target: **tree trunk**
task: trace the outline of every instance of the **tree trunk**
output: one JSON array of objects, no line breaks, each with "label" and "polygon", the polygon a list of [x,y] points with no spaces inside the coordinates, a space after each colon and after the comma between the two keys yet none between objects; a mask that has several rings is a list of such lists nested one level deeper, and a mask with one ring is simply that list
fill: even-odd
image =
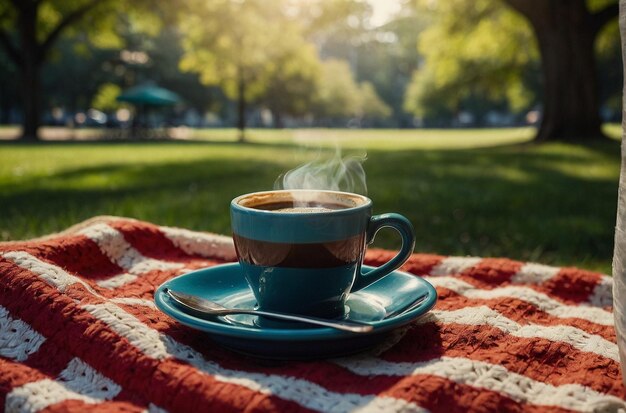
[{"label": "tree trunk", "polygon": [[542,61],[543,83],[543,118],[535,141],[562,140],[570,141],[579,140],[589,141],[603,138],[599,108],[599,94],[594,52],[594,42],[600,27],[609,20],[610,11],[608,7],[601,17],[590,13],[584,0],[505,0],[514,8],[528,18],[534,30],[539,46]]},{"label": "tree trunk", "polygon": [[585,18],[585,11],[562,2],[557,2],[553,12],[535,23],[535,27],[542,59],[542,68],[544,85],[543,112],[543,121],[536,137],[536,141],[557,140],[586,140],[602,138],[597,79],[594,52],[595,33]]},{"label": "tree trunk", "polygon": [[278,110],[272,110],[273,122],[273,127],[279,129],[283,129],[284,127],[284,123],[282,115],[280,111]]},{"label": "tree trunk", "polygon": [[16,25],[19,37],[19,46],[13,44],[9,35],[0,26],[0,46],[4,46],[6,52],[20,70],[21,91],[23,116],[23,129],[21,139],[27,141],[35,141],[39,139],[38,133],[40,124],[41,106],[41,70],[46,54],[64,30],[69,26],[82,18],[103,0],[91,0],[64,15],[43,40],[37,37],[37,29],[38,13],[41,2],[37,1],[11,0],[17,16]]},{"label": "tree trunk", "polygon": [[23,118],[23,127],[21,140],[28,141],[36,141],[39,139],[38,132],[40,124],[40,113],[41,73],[41,57],[40,48],[37,40],[36,33],[37,14],[38,8],[34,3],[33,5],[23,7],[20,11],[18,19],[19,30],[21,46],[21,87]]},{"label": "tree trunk", "polygon": [[238,142],[245,142],[246,110],[245,86],[245,82],[243,76],[242,70],[239,68],[238,89],[238,117],[237,126],[239,135],[238,136]]},{"label": "tree trunk", "polygon": [[[623,131],[622,136],[622,151],[621,169],[618,195],[618,207],[615,234],[613,265],[613,297],[614,319],[622,371],[622,379],[626,385],[626,135]],[[623,61],[626,62],[626,0],[620,0],[620,29],[621,33]],[[626,105],[626,88],[623,93],[623,104]],[[626,128],[626,118],[623,118],[622,123],[623,128]],[[623,73],[626,77],[626,66]]]},{"label": "tree trunk", "polygon": [[26,141],[39,141],[40,112],[41,70],[40,65],[36,62],[28,62],[26,58],[22,76],[22,92],[23,118],[23,128],[21,140]]}]

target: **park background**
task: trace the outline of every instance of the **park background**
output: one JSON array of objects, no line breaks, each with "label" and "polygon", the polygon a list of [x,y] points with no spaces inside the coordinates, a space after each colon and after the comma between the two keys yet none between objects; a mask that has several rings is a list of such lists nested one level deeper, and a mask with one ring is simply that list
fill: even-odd
[{"label": "park background", "polygon": [[[241,193],[272,188],[280,174],[306,162],[332,158],[339,146],[344,157],[368,155],[363,167],[376,212],[399,212],[410,218],[418,233],[416,251],[453,255],[499,256],[610,272],[620,163],[622,67],[616,1],[605,0],[394,0],[220,0],[210,1],[190,0],[0,0],[0,241],[26,239],[57,231],[98,214],[118,215],[197,230],[229,234],[228,202]],[[140,104],[118,99],[138,87],[164,93],[167,99]],[[376,246],[398,248],[392,233],[380,233]]]}]

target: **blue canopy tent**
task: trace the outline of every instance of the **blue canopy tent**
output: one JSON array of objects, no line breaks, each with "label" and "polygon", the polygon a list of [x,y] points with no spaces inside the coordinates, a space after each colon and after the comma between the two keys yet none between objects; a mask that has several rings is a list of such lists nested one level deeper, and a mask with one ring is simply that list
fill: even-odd
[{"label": "blue canopy tent", "polygon": [[116,98],[118,101],[130,103],[134,105],[153,106],[157,107],[162,106],[170,106],[180,102],[181,98],[175,93],[171,91],[149,83],[145,83],[128,89]]},{"label": "blue canopy tent", "polygon": [[133,139],[141,136],[152,137],[158,137],[158,135],[150,131],[153,127],[150,126],[148,120],[148,112],[154,109],[172,106],[182,101],[178,94],[149,82],[129,88],[116,98],[117,101],[129,103],[136,107],[136,115],[133,119],[132,126]]}]

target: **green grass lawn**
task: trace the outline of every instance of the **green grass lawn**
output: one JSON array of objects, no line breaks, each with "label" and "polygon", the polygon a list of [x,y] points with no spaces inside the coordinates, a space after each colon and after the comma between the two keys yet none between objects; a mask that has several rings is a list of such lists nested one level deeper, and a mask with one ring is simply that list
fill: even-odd
[{"label": "green grass lawn", "polygon": [[[554,143],[537,146],[525,144],[534,132],[529,129],[420,131],[376,130],[254,130],[249,133],[250,143],[237,144],[235,130],[197,130],[192,142],[68,142],[25,145],[4,142],[0,144],[0,240],[24,239],[56,231],[95,215],[108,214],[133,217],[161,224],[229,234],[228,202],[235,196],[246,192],[269,189],[280,174],[312,158],[321,152],[332,154],[335,143],[356,153],[367,149],[368,158],[364,166],[368,176],[369,196],[375,201],[375,213],[397,211],[410,218],[417,230],[417,251],[454,255],[503,256],[558,265],[570,265],[610,272],[619,173],[620,149],[618,142],[607,142],[584,146]],[[392,231],[381,231],[376,246],[398,248],[398,242]],[[620,127],[612,126],[607,132],[618,136]]]}]

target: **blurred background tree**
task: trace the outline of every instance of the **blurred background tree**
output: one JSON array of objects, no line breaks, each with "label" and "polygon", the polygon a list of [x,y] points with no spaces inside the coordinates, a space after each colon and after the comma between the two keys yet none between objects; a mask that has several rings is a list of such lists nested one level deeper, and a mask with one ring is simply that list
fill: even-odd
[{"label": "blurred background tree", "polygon": [[543,118],[536,140],[540,141],[556,139],[581,140],[602,138],[599,100],[598,75],[596,68],[595,43],[598,35],[608,22],[617,18],[619,9],[617,0],[504,0],[514,9],[523,15],[530,23],[533,28],[541,55],[543,80]]},{"label": "blurred background tree", "polygon": [[[479,0],[471,2],[460,0],[441,2],[417,0],[416,7],[430,17],[428,27],[420,38],[419,49],[424,57],[425,64],[416,71],[405,99],[405,108],[420,117],[436,118],[438,114],[445,117],[458,112],[469,106],[481,107],[480,100],[491,101],[506,111],[521,114],[540,104],[542,109],[542,121],[536,136],[537,141],[560,139],[575,140],[601,138],[600,91],[596,60],[598,53],[596,40],[604,27],[617,17],[617,2],[609,0],[570,1],[552,0]],[[604,38],[602,47],[604,54],[617,55],[613,45],[618,44],[617,31]]]},{"label": "blurred background tree", "polygon": [[[311,95],[317,73],[311,63],[316,63],[311,49],[305,42],[299,27],[290,20],[279,0],[237,2],[226,0],[208,2],[191,0],[187,6],[195,12],[187,15],[185,24],[181,27],[184,37],[183,44],[185,52],[180,63],[181,70],[197,72],[204,84],[220,86],[228,97],[237,101],[237,124],[240,140],[244,140],[245,134],[247,105],[256,100],[261,100],[270,88],[274,98],[266,96],[278,117],[287,105],[280,102],[276,94],[277,88],[282,87],[281,92],[289,94],[293,91],[294,96],[284,95],[281,99],[302,99],[303,93]],[[284,80],[289,78],[291,86],[277,84],[277,79]],[[294,82],[305,81],[295,87]],[[297,104],[293,112],[298,113]]]},{"label": "blurred background tree", "polygon": [[337,120],[352,116],[357,112],[359,105],[359,88],[353,77],[353,75],[347,62],[340,60],[329,59],[324,62],[322,78],[314,111],[317,116],[326,120],[327,124],[324,126],[332,126]]},{"label": "blurred background tree", "polygon": [[310,112],[310,107],[315,99],[315,95],[321,83],[321,63],[318,58],[314,45],[302,42],[302,40],[295,37],[290,37],[282,41],[281,51],[272,62],[273,68],[268,78],[265,90],[258,102],[266,106],[271,111],[273,118],[273,126],[280,128],[285,126],[283,120],[285,116],[297,117],[304,116]]},{"label": "blurred background tree", "polygon": [[[349,117],[369,116],[383,118],[390,114],[386,104],[380,100],[371,84],[359,86],[355,82],[349,66],[343,63],[331,61],[322,63],[314,43],[321,32],[328,33],[329,28],[344,27],[339,23],[353,16],[353,12],[367,10],[360,2],[316,2],[297,6],[284,0],[234,2],[225,0],[220,2],[191,2],[187,5],[195,11],[195,15],[187,18],[182,28],[185,52],[180,65],[184,71],[198,72],[204,84],[220,86],[229,98],[237,101],[237,126],[240,131],[240,141],[244,138],[248,105],[255,102],[264,105],[271,111],[275,125],[282,128],[284,115],[303,116],[309,113],[324,118],[330,123]],[[334,10],[330,14],[322,11]]]},{"label": "blurred background tree", "polygon": [[419,39],[418,47],[424,59],[420,68],[414,72],[412,80],[405,96],[405,108],[435,126],[440,119],[458,115],[462,111],[472,110],[480,123],[491,109],[505,111],[515,114],[523,114],[538,103],[538,89],[536,84],[538,53],[530,28],[521,16],[507,8],[503,3],[497,0],[480,0],[473,2],[454,0],[443,2],[420,2],[416,5],[427,17],[429,23]]},{"label": "blurred background tree", "polygon": [[391,110],[387,104],[381,100],[370,82],[357,83],[348,63],[342,60],[330,59],[323,62],[323,72],[312,113],[318,118],[324,120],[323,126],[338,126],[344,118],[353,118],[352,126],[362,126],[364,119],[376,120],[386,118],[391,114]]}]

